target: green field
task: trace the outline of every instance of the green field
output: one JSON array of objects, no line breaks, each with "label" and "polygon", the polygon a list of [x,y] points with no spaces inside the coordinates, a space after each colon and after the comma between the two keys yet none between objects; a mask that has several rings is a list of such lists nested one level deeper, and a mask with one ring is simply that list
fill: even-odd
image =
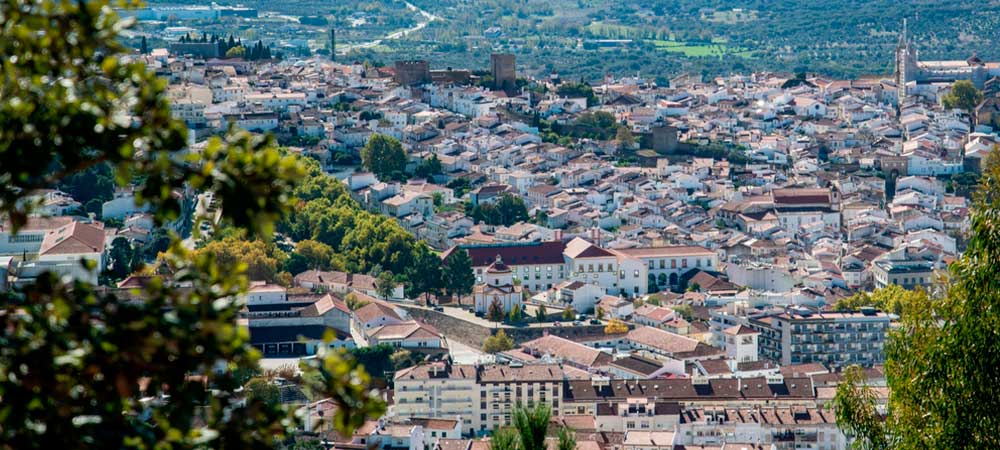
[{"label": "green field", "polygon": [[697,43],[683,42],[671,40],[648,40],[659,50],[668,52],[681,53],[689,57],[719,57],[730,55],[745,57],[749,57],[753,52],[741,48],[727,46],[725,38],[713,38],[711,43]]}]

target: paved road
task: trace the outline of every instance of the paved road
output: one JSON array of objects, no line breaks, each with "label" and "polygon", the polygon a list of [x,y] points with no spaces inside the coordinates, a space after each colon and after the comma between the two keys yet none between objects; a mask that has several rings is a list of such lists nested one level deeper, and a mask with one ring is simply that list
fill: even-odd
[{"label": "paved road", "polygon": [[346,53],[352,50],[362,48],[371,48],[380,45],[386,40],[395,40],[404,37],[413,32],[418,31],[426,27],[430,22],[441,19],[440,17],[423,10],[406,1],[406,6],[409,10],[418,12],[425,20],[418,22],[415,26],[405,29],[393,32],[380,39],[370,41],[356,44],[338,45],[337,48],[338,53]]}]

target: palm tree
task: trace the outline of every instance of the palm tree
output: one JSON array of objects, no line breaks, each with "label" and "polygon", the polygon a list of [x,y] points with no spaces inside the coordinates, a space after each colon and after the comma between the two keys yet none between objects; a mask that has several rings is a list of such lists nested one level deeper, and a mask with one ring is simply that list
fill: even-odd
[{"label": "palm tree", "polygon": [[503,428],[495,431],[492,436],[489,442],[489,446],[490,450],[517,450],[518,445],[516,432],[510,428]]},{"label": "palm tree", "polygon": [[576,438],[574,433],[568,428],[564,426],[565,427],[560,428],[558,435],[558,443],[557,450],[575,450],[576,446]]},{"label": "palm tree", "polygon": [[519,439],[519,446],[518,450],[548,450],[545,441],[551,415],[551,409],[546,405],[540,404],[531,409],[519,408],[515,410],[513,418],[513,426],[517,431]]}]

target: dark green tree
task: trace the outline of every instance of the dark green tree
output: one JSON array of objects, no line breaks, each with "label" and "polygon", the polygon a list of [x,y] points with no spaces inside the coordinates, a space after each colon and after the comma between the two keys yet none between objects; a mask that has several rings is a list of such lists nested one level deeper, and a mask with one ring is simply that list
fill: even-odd
[{"label": "dark green tree", "polygon": [[392,273],[387,271],[383,271],[376,276],[375,285],[377,293],[381,298],[386,299],[392,298],[393,292],[395,290],[397,283]]},{"label": "dark green tree", "polygon": [[399,141],[392,137],[380,134],[373,134],[361,152],[362,163],[365,168],[373,173],[381,180],[400,180],[406,165],[406,154]]},{"label": "dark green tree", "polygon": [[426,244],[422,243],[415,247],[413,257],[413,262],[406,270],[406,277],[408,281],[407,289],[407,297],[414,298],[422,294],[425,296],[425,302],[429,303],[429,299],[430,295],[439,293],[444,285],[442,277],[441,262],[440,258],[432,252]]},{"label": "dark green tree", "polygon": [[942,97],[942,102],[945,108],[952,109],[960,109],[970,113],[976,108],[983,99],[983,95],[970,80],[959,80],[954,83],[950,92]]},{"label": "dark green tree", "polygon": [[451,295],[463,296],[471,294],[475,283],[475,275],[472,267],[473,262],[466,249],[459,249],[450,255],[448,259],[443,262],[444,280],[444,286],[446,291]]},{"label": "dark green tree", "polygon": [[391,345],[383,343],[375,346],[363,347],[352,349],[351,353],[355,359],[368,373],[377,378],[384,379],[395,370],[391,356],[398,350]]},{"label": "dark green tree", "polygon": [[57,188],[71,195],[74,199],[84,205],[84,211],[100,215],[103,202],[113,199],[116,184],[111,164],[96,164],[76,173],[69,175],[62,179],[56,184]]},{"label": "dark green tree", "polygon": [[141,39],[140,52],[140,53],[145,55],[149,53],[147,39],[145,35],[143,35]]},{"label": "dark green tree", "polygon": [[[513,339],[509,337],[503,329],[499,329],[494,335],[488,337],[484,340],[483,349],[484,352],[492,354],[503,352],[512,349],[514,345]],[[502,308],[500,313],[502,321]]]},{"label": "dark green tree", "polygon": [[839,425],[846,435],[856,439],[855,446],[867,450],[887,450],[891,448],[889,444],[889,436],[886,430],[886,424],[877,410],[879,400],[874,387],[868,384],[862,367],[854,365],[847,368],[843,373],[844,377],[835,395],[833,403]]},{"label": "dark green tree", "polygon": [[536,322],[541,323],[545,322],[547,319],[547,312],[546,308],[543,304],[539,304],[536,309],[535,316]]},{"label": "dark green tree", "polygon": [[504,225],[509,225],[528,220],[529,216],[523,199],[519,196],[511,194],[502,194],[497,202],[496,206],[500,219],[500,223]]},{"label": "dark green tree", "polygon": [[511,309],[508,315],[508,319],[511,324],[519,324],[523,317],[521,306],[519,304],[515,304]]},{"label": "dark green tree", "polygon": [[[239,401],[237,373],[256,367],[259,356],[237,324],[241,303],[229,300],[242,297],[248,283],[240,267],[217,263],[210,254],[194,256],[175,240],[160,262],[173,274],[171,283],[156,280],[138,291],[144,301],[130,302],[82,281],[68,281],[46,273],[17,293],[4,292],[0,301],[0,447],[7,449],[172,448],[264,449],[274,447],[288,435],[296,420],[288,411],[257,400]],[[182,208],[174,192],[211,190],[223,205],[224,220],[257,236],[271,236],[274,222],[289,210],[288,195],[305,172],[294,157],[281,155],[271,140],[237,132],[211,141],[196,159],[175,158],[186,145],[184,124],[171,116],[163,83],[141,63],[128,58],[118,33],[122,26],[106,1],[71,2],[2,0],[0,8],[0,118],[0,213],[6,214],[17,233],[26,220],[31,205],[21,201],[25,193],[58,185],[63,179],[103,163],[111,164],[118,181],[143,180],[136,188],[142,204],[150,206],[159,225],[178,217]],[[368,375],[350,358],[333,352],[321,358],[303,362],[302,370],[315,376],[317,389],[340,405],[332,423],[345,434],[385,411],[383,403],[368,391]],[[155,403],[138,402],[141,396],[159,398]],[[212,370],[223,360],[230,370]]]},{"label": "dark green tree", "polygon": [[109,259],[108,274],[113,280],[120,280],[125,278],[135,270],[141,262],[139,254],[132,246],[128,239],[124,237],[117,237],[112,242],[108,254]]},{"label": "dark green tree", "polygon": [[526,205],[521,197],[508,193],[503,193],[495,203],[484,203],[467,210],[473,218],[491,225],[500,225],[509,226],[519,222],[527,221],[529,217]]},{"label": "dark green tree", "polygon": [[569,82],[559,85],[556,92],[559,96],[570,98],[586,98],[588,107],[596,106],[598,103],[598,99],[590,85],[582,81],[578,83],[571,83]]},{"label": "dark green tree", "polygon": [[281,396],[279,388],[272,382],[268,379],[257,377],[249,380],[245,386],[246,394],[248,401],[259,401],[271,407],[276,407],[280,405],[281,401]]},{"label": "dark green tree", "polygon": [[882,426],[873,425],[876,413],[857,377],[837,387],[837,422],[842,429],[855,435],[863,448],[925,449],[934,448],[1000,448],[1000,397],[995,390],[1000,384],[1000,348],[997,344],[997,334],[1000,329],[1000,160],[995,152],[987,157],[971,215],[971,235],[965,253],[951,265],[938,286],[932,290],[927,299],[903,303],[900,324],[891,331],[886,346],[885,374],[889,392],[888,413]]},{"label": "dark green tree", "polygon": [[422,159],[414,171],[414,175],[421,178],[429,178],[442,173],[442,168],[440,160],[438,159],[437,155],[432,155],[430,158]]}]

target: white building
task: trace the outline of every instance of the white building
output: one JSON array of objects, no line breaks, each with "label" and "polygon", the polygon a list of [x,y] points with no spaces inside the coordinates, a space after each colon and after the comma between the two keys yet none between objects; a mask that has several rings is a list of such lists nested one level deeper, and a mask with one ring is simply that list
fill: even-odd
[{"label": "white building", "polygon": [[749,362],[758,360],[758,332],[744,325],[736,325],[723,330],[723,335],[725,336],[724,345],[727,357],[737,362]]},{"label": "white building", "polygon": [[498,302],[502,305],[504,313],[509,312],[515,307],[523,304],[522,286],[513,284],[513,272],[498,255],[494,263],[487,267],[483,275],[483,282],[475,285],[473,291],[476,313],[488,313],[491,304]]}]

